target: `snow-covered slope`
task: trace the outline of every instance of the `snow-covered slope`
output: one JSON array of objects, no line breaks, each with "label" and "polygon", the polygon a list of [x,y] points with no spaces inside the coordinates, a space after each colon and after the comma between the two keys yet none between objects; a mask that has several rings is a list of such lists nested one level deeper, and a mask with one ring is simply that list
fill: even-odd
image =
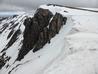
[{"label": "snow-covered slope", "polygon": [[17,39],[13,45],[4,52],[6,52],[6,56],[11,56],[11,60],[8,61],[4,67],[0,70],[0,74],[23,74],[21,73],[28,74],[96,74],[98,73],[97,69],[98,70],[98,48],[98,23],[97,21],[98,17],[98,13],[96,12],[83,10],[75,9],[64,7],[57,6],[53,5],[43,5],[39,8],[48,9],[54,14],[57,12],[61,14],[66,17],[67,17],[67,21],[65,25],[61,28],[60,32],[55,37],[51,39],[51,43],[49,44],[47,43],[42,49],[35,53],[32,52],[32,50],[25,56],[23,60],[15,62],[14,64],[14,62],[18,54],[18,50],[21,46],[21,42],[23,39],[23,35],[22,37],[25,27],[23,26],[23,22],[26,16],[30,16],[26,14],[25,14],[17,16],[16,17],[3,20],[0,25],[0,33],[1,31],[0,38],[0,52],[4,48],[9,41],[12,36],[8,39],[7,38],[11,30],[10,31],[11,24],[8,24],[7,28],[3,31],[3,33],[2,30],[4,29],[2,28],[6,21],[6,23],[8,23],[12,21],[12,20],[15,21],[14,24],[19,23],[14,29],[14,34],[19,28],[20,30],[20,32],[17,38]]},{"label": "snow-covered slope", "polygon": [[7,67],[6,68],[9,66],[10,67],[14,62],[18,54],[20,48],[22,44],[23,36],[23,34],[25,27],[23,24],[23,23],[25,19],[25,18],[29,17],[33,17],[32,16],[26,13],[22,13],[18,15],[13,15],[5,17],[1,17],[2,20],[0,22],[1,22],[0,27],[0,55],[5,54],[4,57],[4,58],[8,59],[6,58],[10,58],[9,63],[7,60],[7,64],[6,62],[5,67],[3,67],[3,68]]},{"label": "snow-covered slope", "polygon": [[78,33],[66,36],[65,39],[65,48],[62,49],[66,51],[63,55],[64,56],[60,56],[60,58],[53,62],[53,64],[47,69],[42,73],[45,74],[96,74],[98,73],[97,69],[98,70],[98,47],[97,42],[98,44],[98,36],[97,34],[89,33],[80,32]]}]

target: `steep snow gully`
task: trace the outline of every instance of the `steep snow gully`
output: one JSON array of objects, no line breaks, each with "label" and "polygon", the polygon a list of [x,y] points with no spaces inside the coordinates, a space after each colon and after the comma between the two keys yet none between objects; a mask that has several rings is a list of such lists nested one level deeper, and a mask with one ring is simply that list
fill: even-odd
[{"label": "steep snow gully", "polygon": [[[10,17],[2,17],[0,18],[0,74],[98,74],[98,22],[97,19],[98,19],[98,13],[96,12],[89,11],[85,9],[85,10],[69,8],[69,7],[58,6],[58,5],[51,5],[50,3],[49,5],[42,5],[38,8],[37,12],[35,12],[36,16],[32,16],[31,13],[24,13],[20,15],[15,15]],[[33,34],[34,31],[37,31],[36,29],[39,29],[39,31],[40,33],[36,33],[39,34],[38,41],[34,41],[34,45],[32,46],[33,43],[32,42],[33,41],[32,36],[35,35]],[[39,27],[37,26],[37,28],[36,29],[32,26],[35,25],[35,24],[41,26],[41,27]],[[25,46],[25,50],[21,49],[21,47],[24,47],[24,45],[26,45],[27,42],[27,46]],[[33,52],[34,49],[37,48],[37,51],[35,53]],[[17,57],[19,57],[22,56],[20,61],[19,59],[17,60]],[[29,25],[28,30],[26,30],[27,28],[26,25]],[[29,30],[30,33],[29,34],[27,34],[28,32],[27,31]],[[24,23],[24,21],[26,21],[27,18],[27,22]],[[31,32],[33,28],[34,29],[33,32]],[[94,11],[94,9],[89,9]],[[33,34],[33,35],[29,35],[29,34]],[[64,22],[64,19],[66,22]],[[27,49],[27,48],[30,48],[30,49]],[[28,51],[26,51],[26,48]],[[21,55],[23,53],[24,55]],[[43,24],[44,26],[41,25]],[[48,16],[50,14],[50,16]],[[43,29],[43,27],[45,28]],[[29,30],[30,28],[31,30]],[[28,43],[27,41],[29,41]],[[26,53],[24,53],[26,51]],[[25,44],[24,43],[25,42]]]}]

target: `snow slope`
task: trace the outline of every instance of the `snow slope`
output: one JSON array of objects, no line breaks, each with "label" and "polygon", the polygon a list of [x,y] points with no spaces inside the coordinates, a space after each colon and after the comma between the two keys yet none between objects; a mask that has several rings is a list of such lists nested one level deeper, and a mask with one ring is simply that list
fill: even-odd
[{"label": "snow slope", "polygon": [[66,52],[61,58],[60,56],[60,59],[55,61],[50,67],[43,72],[43,74],[96,74],[98,73],[97,69],[98,70],[98,47],[97,42],[98,44],[98,36],[97,34],[89,33],[79,32],[81,33],[78,33],[66,36],[65,39],[65,48],[63,48],[63,50],[67,50],[67,54]]},{"label": "snow slope", "polygon": [[[11,56],[12,58],[5,66],[0,70],[0,74],[37,74],[97,74],[98,72],[98,65],[97,61],[98,57],[98,23],[97,21],[98,17],[98,13],[94,12],[86,11],[75,9],[68,8],[64,7],[49,5],[51,6],[43,5],[39,7],[41,8],[48,9],[54,14],[57,12],[68,18],[66,25],[63,26],[59,33],[55,37],[51,39],[51,43],[50,44],[46,44],[42,49],[35,53],[32,53],[32,50],[26,55],[24,59],[19,62],[15,62],[13,65],[13,63],[18,52],[17,48],[19,48],[19,46],[17,43],[22,40],[22,33],[19,37],[20,40],[17,40],[15,44],[8,50],[7,51],[7,55]],[[7,39],[7,35],[9,32],[7,28],[1,36],[0,34],[0,43],[3,42],[0,45],[0,49],[4,47],[8,41]],[[6,65],[10,63],[10,67],[6,69]],[[21,18],[24,18],[25,15],[23,14]],[[23,26],[22,26],[21,29],[23,33]],[[20,18],[17,20],[20,21]],[[11,49],[15,48],[14,49],[14,50]],[[16,28],[17,29],[18,25]],[[3,22],[5,22],[4,20]],[[7,33],[6,31],[7,29]]]}]

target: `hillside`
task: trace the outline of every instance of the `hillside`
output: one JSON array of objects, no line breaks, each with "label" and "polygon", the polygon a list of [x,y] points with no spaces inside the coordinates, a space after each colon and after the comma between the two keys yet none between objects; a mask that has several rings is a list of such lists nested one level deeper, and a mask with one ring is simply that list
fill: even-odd
[{"label": "hillside", "polygon": [[63,6],[55,5],[47,4],[49,5],[42,5],[38,8],[34,14],[34,15],[30,13],[23,13],[20,15],[15,15],[7,17],[1,17],[0,20],[0,62],[1,60],[0,67],[0,74],[23,74],[21,73],[28,74],[97,74],[98,72],[98,65],[97,61],[98,57],[98,44],[97,46],[98,40],[98,23],[97,21],[98,17],[98,13],[97,11],[93,9],[89,9],[75,8]]}]

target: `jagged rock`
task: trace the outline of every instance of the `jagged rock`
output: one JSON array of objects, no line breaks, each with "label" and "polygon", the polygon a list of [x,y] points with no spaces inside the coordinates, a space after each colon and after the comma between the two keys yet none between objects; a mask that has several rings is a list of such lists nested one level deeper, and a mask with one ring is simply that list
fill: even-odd
[{"label": "jagged rock", "polygon": [[65,26],[67,19],[67,17],[63,17],[63,23]]},{"label": "jagged rock", "polygon": [[25,27],[26,27],[31,24],[32,18],[26,18],[24,22]]},{"label": "jagged rock", "polygon": [[[24,26],[25,24],[25,29],[23,37],[24,37],[22,48],[20,49],[19,54],[17,60],[21,60],[31,49],[33,49],[34,46],[38,39],[40,32],[39,26],[37,21],[35,21],[35,18],[29,19],[31,18],[27,18],[25,21]],[[26,23],[26,21],[27,21],[27,22]]]},{"label": "jagged rock", "polygon": [[8,18],[6,17],[0,17],[0,21],[2,21]]},{"label": "jagged rock", "polygon": [[14,33],[14,29],[13,31],[12,29],[7,37],[8,40],[12,35]]},{"label": "jagged rock", "polygon": [[49,30],[46,26],[40,34],[39,39],[36,44],[33,50],[33,52],[35,52],[42,48],[47,42],[50,43],[49,36]]},{"label": "jagged rock", "polygon": [[8,57],[4,57],[6,53],[3,53],[1,57],[0,55],[0,70],[6,63],[6,62],[10,60],[10,57],[6,56]]},{"label": "jagged rock", "polygon": [[[39,8],[39,10],[38,8],[33,18],[29,18],[25,19],[24,23],[25,27],[24,35],[23,36],[24,38],[22,47],[19,52],[19,54],[17,60],[19,60],[19,61],[23,58],[24,58],[25,55],[32,49],[33,49],[36,44],[38,45],[40,41],[39,39],[41,36],[40,35],[43,30],[44,32],[44,29],[47,25],[48,27],[49,21],[53,15],[49,10],[45,9],[43,9]],[[44,45],[46,42],[47,41],[44,41]]]},{"label": "jagged rock", "polygon": [[67,19],[67,18],[62,16],[60,13],[56,13],[53,18],[49,25],[49,37],[50,39],[55,36],[55,35],[59,33],[59,31],[61,28],[61,26],[65,24]]},{"label": "jagged rock", "polygon": [[5,64],[4,57],[3,59],[0,55],[0,70]]},{"label": "jagged rock", "polygon": [[[21,33],[20,29],[18,29],[13,35],[12,37],[6,46],[1,52],[3,52],[9,48],[11,46],[12,46],[17,39],[18,37]],[[9,35],[8,34],[8,36],[9,36]]]},{"label": "jagged rock", "polygon": [[[49,10],[48,9],[44,9],[41,8],[37,9],[37,10],[33,18],[29,18],[25,19],[24,23],[25,27],[24,35],[23,36],[24,38],[22,47],[19,52],[18,56],[16,60],[21,61],[19,60],[23,59],[26,54],[27,54],[32,48],[34,53],[35,52],[42,48],[46,43],[50,43],[50,39],[56,35],[58,32],[59,34],[59,31],[62,25],[66,23],[67,18],[62,16],[60,13],[56,13],[54,16],[53,15]],[[50,23],[50,19],[52,18],[52,15],[53,17],[52,21]]]},{"label": "jagged rock", "polygon": [[58,32],[59,34],[59,31],[62,25],[63,26],[66,22],[67,18],[62,16],[61,14],[57,13],[56,13],[53,18],[49,25],[49,28],[45,27],[43,31],[40,33],[40,36],[38,41],[33,50],[33,52],[35,52],[42,48],[47,42],[50,43],[50,39],[56,35]]},{"label": "jagged rock", "polygon": [[13,15],[12,17],[14,18],[18,16],[19,15]]},{"label": "jagged rock", "polygon": [[44,9],[41,8],[37,9],[37,10],[34,16],[34,17],[37,21],[40,27],[41,32],[42,31],[44,27],[48,26],[50,19],[53,15],[48,9]]},{"label": "jagged rock", "polygon": [[1,33],[7,28],[9,24],[7,23],[5,23],[1,29],[0,27],[0,33]]},{"label": "jagged rock", "polygon": [[16,25],[14,21],[9,29],[13,29],[20,23],[16,23]]}]

